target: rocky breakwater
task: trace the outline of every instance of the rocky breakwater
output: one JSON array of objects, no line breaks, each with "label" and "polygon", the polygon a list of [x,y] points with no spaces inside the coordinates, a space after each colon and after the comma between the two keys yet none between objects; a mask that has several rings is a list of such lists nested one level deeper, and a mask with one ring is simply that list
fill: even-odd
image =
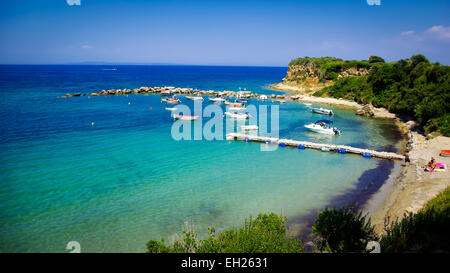
[{"label": "rocky breakwater", "polygon": [[[246,98],[259,98],[262,94],[253,93],[250,91],[232,91],[226,90],[222,91],[206,90],[201,90],[190,88],[183,88],[168,86],[162,87],[143,87],[132,89],[117,89],[103,90],[96,92],[74,93],[68,93],[64,96],[59,96],[58,98],[80,97],[83,96],[108,96],[119,95],[140,94],[144,95],[151,94],[163,94],[194,95],[221,96],[225,97]],[[284,98],[284,95],[278,95],[272,94],[271,97],[274,98]]]}]

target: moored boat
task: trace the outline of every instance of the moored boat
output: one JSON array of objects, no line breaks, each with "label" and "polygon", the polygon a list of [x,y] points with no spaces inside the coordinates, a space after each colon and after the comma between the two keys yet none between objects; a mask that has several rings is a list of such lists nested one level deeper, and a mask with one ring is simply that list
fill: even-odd
[{"label": "moored boat", "polygon": [[332,121],[326,120],[320,120],[313,123],[305,125],[303,126],[311,131],[319,133],[334,135],[341,135],[342,133],[340,130],[335,127],[329,127],[328,125],[333,123]]},{"label": "moored boat", "polygon": [[189,121],[194,120],[195,120],[200,116],[196,116],[182,115],[173,115],[173,118],[176,119]]},{"label": "moored boat", "polygon": [[192,100],[202,101],[204,100],[203,97],[199,96],[186,96],[187,99]]},{"label": "moored boat", "polygon": [[317,113],[327,115],[332,115],[334,114],[332,110],[326,109],[325,109],[321,107],[322,108],[312,108],[312,112],[315,113]]},{"label": "moored boat", "polygon": [[177,98],[173,96],[173,97],[166,98],[162,98],[161,101],[162,102],[168,103],[171,104],[176,104],[180,102],[181,101]]},{"label": "moored boat", "polygon": [[213,98],[209,98],[210,101],[217,102],[223,102],[227,101],[223,98],[219,97],[215,97]]},{"label": "moored boat", "polygon": [[235,111],[233,112],[227,112],[229,111],[225,112],[225,116],[226,115],[231,118],[241,119],[245,119],[249,118],[250,115],[247,113],[239,113]]}]

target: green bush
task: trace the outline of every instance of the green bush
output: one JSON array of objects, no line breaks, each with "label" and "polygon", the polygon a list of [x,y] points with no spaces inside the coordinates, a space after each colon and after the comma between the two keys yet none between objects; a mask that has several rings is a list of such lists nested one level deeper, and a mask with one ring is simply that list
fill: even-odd
[{"label": "green bush", "polygon": [[409,213],[400,221],[397,220],[391,223],[387,222],[385,226],[386,235],[382,237],[380,243],[382,252],[400,253],[407,252],[450,252],[450,186],[446,190],[428,202],[417,214]]},{"label": "green bush", "polygon": [[197,240],[197,235],[192,229],[184,229],[182,239],[177,241],[172,245],[166,245],[163,240],[159,242],[152,240],[147,243],[147,251],[150,253],[296,253],[303,252],[303,247],[300,241],[286,237],[286,218],[272,213],[268,214],[260,214],[254,219],[251,217],[245,221],[243,227],[227,229],[218,235],[215,234],[214,228],[210,228],[208,238],[201,240]]},{"label": "green bush", "polygon": [[366,246],[369,241],[376,241],[377,237],[375,233],[374,228],[371,224],[369,218],[366,222],[366,216],[362,216],[362,213],[355,207],[349,207],[345,208],[340,208],[328,209],[319,213],[319,217],[318,218],[313,226],[313,234],[317,235],[321,238],[316,241],[316,246],[319,251],[325,251],[333,253],[343,253],[354,252],[359,253],[366,252]]}]

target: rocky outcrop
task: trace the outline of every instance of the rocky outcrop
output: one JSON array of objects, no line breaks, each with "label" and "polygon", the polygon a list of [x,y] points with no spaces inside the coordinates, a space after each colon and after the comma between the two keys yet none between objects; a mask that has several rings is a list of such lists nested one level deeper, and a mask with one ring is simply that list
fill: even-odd
[{"label": "rocky outcrop", "polygon": [[375,111],[374,107],[370,104],[365,104],[361,109],[357,110],[356,115],[359,115],[367,117],[373,117],[375,115]]},{"label": "rocky outcrop", "polygon": [[[286,77],[283,78],[283,84],[292,86],[305,87],[315,87],[320,86],[324,87],[329,85],[333,83],[333,82],[329,75],[324,69],[320,67],[314,62],[309,62],[309,63],[297,65],[290,65],[287,72]],[[369,69],[362,67],[358,67],[354,66],[356,67],[344,68],[337,72],[337,78],[341,78],[351,76],[363,76],[369,74]]]}]

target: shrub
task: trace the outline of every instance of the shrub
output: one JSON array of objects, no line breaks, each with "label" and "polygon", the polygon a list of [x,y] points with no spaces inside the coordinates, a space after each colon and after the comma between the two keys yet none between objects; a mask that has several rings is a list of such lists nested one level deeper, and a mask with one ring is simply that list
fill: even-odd
[{"label": "shrub", "polygon": [[254,219],[251,217],[245,220],[243,227],[228,229],[216,236],[214,228],[210,228],[208,238],[199,241],[195,232],[189,229],[183,231],[183,235],[181,240],[177,241],[172,245],[166,245],[163,240],[160,242],[152,240],[147,243],[147,251],[150,253],[237,253],[294,253],[303,252],[301,241],[286,237],[285,217],[271,213],[269,214],[260,214]]},{"label": "shrub", "polygon": [[320,212],[318,218],[313,226],[313,234],[320,236],[320,239],[315,243],[319,251],[325,251],[333,253],[340,253],[355,252],[360,253],[366,251],[367,242],[377,240],[374,228],[371,224],[369,218],[366,222],[366,216],[362,216],[362,213],[358,211],[357,207],[348,207],[346,208],[341,208],[327,209],[324,211]]}]

